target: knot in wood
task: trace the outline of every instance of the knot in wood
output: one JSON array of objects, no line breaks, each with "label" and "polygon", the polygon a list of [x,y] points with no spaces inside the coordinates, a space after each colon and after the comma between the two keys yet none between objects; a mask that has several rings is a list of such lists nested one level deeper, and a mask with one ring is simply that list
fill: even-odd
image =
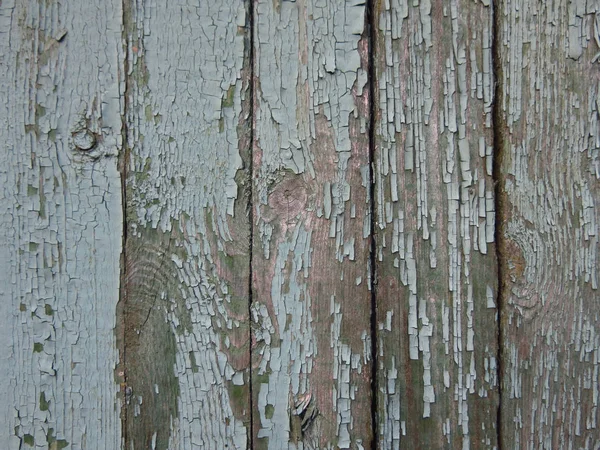
[{"label": "knot in wood", "polygon": [[96,137],[94,133],[87,129],[81,129],[72,133],[73,141],[77,149],[83,151],[88,151],[92,149],[96,144]]},{"label": "knot in wood", "polygon": [[279,217],[283,217],[288,222],[297,218],[303,215],[306,209],[307,200],[308,196],[305,184],[300,176],[291,176],[285,178],[273,188],[270,194],[268,203],[271,210]]}]

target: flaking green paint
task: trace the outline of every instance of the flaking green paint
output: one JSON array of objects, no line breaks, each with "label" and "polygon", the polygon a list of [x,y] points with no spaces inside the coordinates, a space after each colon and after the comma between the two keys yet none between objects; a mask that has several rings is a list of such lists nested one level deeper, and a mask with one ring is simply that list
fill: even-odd
[{"label": "flaking green paint", "polygon": [[59,439],[57,440],[54,435],[54,429],[49,427],[48,432],[46,437],[48,446],[49,446],[49,450],[61,450],[67,447],[70,444],[64,439]]},{"label": "flaking green paint", "polygon": [[153,111],[152,110],[152,106],[148,104],[149,105],[146,105],[144,110],[145,112],[145,116],[147,121],[153,121],[154,117]]},{"label": "flaking green paint", "polygon": [[189,353],[189,357],[192,370],[193,373],[198,373],[198,366],[196,360],[195,355],[193,351],[190,351]]},{"label": "flaking green paint", "polygon": [[234,103],[236,85],[231,85],[228,89],[225,96],[222,101],[222,105],[221,103],[222,108],[228,108],[233,107]]},{"label": "flaking green paint", "polygon": [[49,403],[46,398],[45,394],[46,393],[42,391],[40,394],[39,399],[39,406],[41,411],[48,411],[49,407]]},{"label": "flaking green paint", "polygon": [[32,447],[35,445],[34,437],[30,434],[25,434],[23,437],[23,442],[28,445]]},{"label": "flaking green paint", "polygon": [[265,407],[265,417],[268,419],[272,419],[274,415],[274,411],[275,411],[274,405],[270,404],[267,404]]}]

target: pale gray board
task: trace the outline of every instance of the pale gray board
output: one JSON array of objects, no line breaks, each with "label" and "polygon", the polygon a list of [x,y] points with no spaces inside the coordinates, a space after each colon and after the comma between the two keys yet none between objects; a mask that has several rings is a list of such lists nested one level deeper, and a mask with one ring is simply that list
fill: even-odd
[{"label": "pale gray board", "polygon": [[[244,102],[248,102],[247,81],[243,80],[247,33],[246,2],[239,0],[214,1],[135,1],[126,17],[128,56],[127,126],[128,131],[127,192],[127,256],[125,365],[127,372],[127,384],[132,390],[127,416],[127,446],[132,448],[207,449],[246,448],[249,431],[248,363],[249,351],[248,306],[249,228],[243,184],[249,164],[243,161],[244,152],[249,153],[249,138],[244,123],[249,111],[243,111]],[[240,257],[241,271],[227,274],[227,262]],[[246,354],[233,361],[232,351],[237,348]],[[241,392],[243,397],[236,402],[232,392]]]},{"label": "pale gray board", "polygon": [[255,97],[253,165],[254,198],[253,271],[253,334],[256,345],[253,349],[253,432],[255,448],[370,448],[373,431],[370,415],[371,397],[371,365],[369,267],[370,228],[367,63],[366,6],[363,1],[327,1],[311,0],[294,2],[261,0],[254,3]]},{"label": "pale gray board", "polygon": [[0,264],[0,447],[12,450],[29,447],[48,448],[99,449],[113,450],[121,446],[120,402],[114,372],[118,359],[115,332],[123,222],[120,179],[117,163],[121,142],[122,85],[121,2],[95,0],[62,2],[12,1],[0,2]]},{"label": "pale gray board", "polygon": [[600,67],[597,62],[600,45],[600,2],[583,0],[539,2],[534,0],[513,0],[501,3],[497,17],[500,95],[497,101],[500,108],[496,130],[501,139],[500,158],[500,185],[502,193],[500,214],[504,293],[501,312],[503,364],[502,379],[502,437],[505,448],[542,449],[597,449],[600,445],[600,418],[598,414],[600,358],[600,293],[598,289],[599,266],[598,262],[600,209]]},{"label": "pale gray board", "polygon": [[[0,111],[3,138],[0,177],[2,209],[1,243],[2,343],[0,374],[6,382],[0,392],[2,426],[0,440],[17,449],[26,434],[44,447],[52,427],[54,438],[81,448],[118,448],[121,440],[117,386],[112,372],[118,358],[114,333],[118,287],[122,218],[117,157],[120,143],[123,86],[121,68],[121,6],[107,2],[63,5],[5,2],[0,7],[0,90],[4,103]],[[505,2],[499,21],[504,65],[502,108],[507,131],[504,166],[507,176],[503,185],[513,217],[507,223],[505,249],[514,251],[506,269],[510,279],[505,315],[513,333],[506,335],[504,386],[504,440],[517,446],[552,448],[555,443],[593,448],[597,444],[598,358],[597,308],[598,192],[598,75],[592,62],[599,49],[596,2],[563,0],[539,6],[534,2]],[[174,199],[153,194],[166,205],[159,213],[142,207],[143,224],[156,228],[168,223],[173,211],[192,211],[206,200]],[[225,182],[214,202],[230,212],[235,197],[233,185]],[[331,218],[331,185],[323,194],[324,213]],[[227,215],[212,222],[221,237],[226,229]],[[150,25],[145,29],[157,46],[162,42]],[[42,391],[49,410],[40,410],[40,395]],[[222,173],[235,173],[235,159]],[[193,172],[189,159],[178,167]],[[153,103],[148,115],[162,114]],[[548,167],[538,158],[556,158]],[[138,19],[152,24],[152,13]],[[175,254],[173,264],[184,267]],[[151,63],[159,66],[158,52]],[[69,408],[77,408],[78,414],[68,414]],[[342,133],[335,142],[343,146]],[[197,132],[188,124],[187,133]]]},{"label": "pale gray board", "polygon": [[492,106],[494,84],[492,61],[493,10],[489,3],[458,0],[448,2],[394,0],[375,2],[376,35],[375,68],[377,76],[376,89],[375,159],[374,163],[377,300],[377,413],[379,420],[379,449],[494,448],[497,444],[497,415],[499,388],[497,376],[497,277],[495,243]]}]

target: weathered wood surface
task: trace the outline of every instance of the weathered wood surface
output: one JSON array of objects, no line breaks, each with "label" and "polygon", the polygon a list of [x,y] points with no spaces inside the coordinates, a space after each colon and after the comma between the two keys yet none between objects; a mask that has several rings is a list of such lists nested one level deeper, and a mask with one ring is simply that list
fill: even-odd
[{"label": "weathered wood surface", "polygon": [[365,28],[366,5],[361,1],[302,1],[294,2],[259,0],[255,3],[254,26],[254,91],[252,315],[253,448],[370,448],[373,432],[371,421],[371,310],[369,254],[370,214],[369,141],[368,136],[369,118],[367,34]]},{"label": "weathered wood surface", "polygon": [[0,294],[0,447],[5,449],[42,448],[82,448],[115,449],[121,446],[120,408],[114,372],[118,359],[115,331],[119,281],[122,227],[121,183],[117,165],[121,139],[121,115],[119,75],[123,60],[120,23],[120,2],[91,1],[70,3],[26,1],[4,1],[0,2],[0,194]]},{"label": "weathered wood surface", "polygon": [[375,179],[377,338],[377,415],[379,423],[379,448],[494,448],[497,444],[497,407],[498,403],[496,306],[497,282],[492,164],[493,143],[492,120],[493,79],[492,66],[492,6],[470,1],[435,2],[377,1],[375,8],[376,51],[374,56],[376,73]]},{"label": "weathered wood surface", "polygon": [[590,448],[599,448],[598,211],[600,168],[600,5],[593,0],[413,1],[274,0],[51,2],[0,1],[0,189],[0,293],[1,448],[161,449],[286,448]]},{"label": "weathered wood surface", "polygon": [[134,2],[124,16],[127,41],[127,163],[126,172],[127,228],[125,256],[124,369],[126,377],[125,448],[133,449],[247,448],[249,417],[249,234],[248,207],[250,137],[246,121],[249,117],[247,4],[242,1],[208,1]]},{"label": "weathered wood surface", "polygon": [[600,339],[598,299],[598,235],[600,187],[600,121],[600,72],[593,60],[600,48],[600,3],[591,1],[554,1],[512,0],[501,2],[497,17],[499,97],[496,130],[500,144],[499,180],[501,193],[499,214],[503,292],[501,318],[502,340],[502,430],[503,448],[551,449],[562,448],[598,448],[600,444],[598,405]]}]

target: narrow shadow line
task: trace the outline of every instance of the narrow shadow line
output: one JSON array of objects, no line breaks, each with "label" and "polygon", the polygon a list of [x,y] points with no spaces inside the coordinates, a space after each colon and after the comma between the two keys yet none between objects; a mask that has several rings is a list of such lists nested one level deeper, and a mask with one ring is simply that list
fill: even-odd
[{"label": "narrow shadow line", "polygon": [[249,350],[249,409],[250,413],[249,422],[248,448],[253,450],[254,446],[253,438],[254,424],[254,404],[253,400],[252,365],[253,359],[252,338],[253,330],[252,325],[253,281],[253,246],[254,224],[253,198],[254,194],[254,172],[253,157],[254,143],[255,103],[254,99],[255,83],[255,64],[254,39],[255,41],[254,28],[255,0],[249,0],[247,25],[249,28],[249,55],[250,73],[249,88],[250,114],[249,121],[250,125],[249,142],[249,175],[248,179],[249,187],[248,203],[249,237],[249,267],[248,290],[248,308],[249,334],[249,342],[248,346]]},{"label": "narrow shadow line", "polygon": [[120,366],[123,373],[122,379],[121,392],[122,401],[121,412],[122,441],[125,449],[130,447],[127,423],[127,403],[126,399],[127,391],[127,353],[126,340],[127,318],[127,249],[128,239],[127,182],[129,153],[128,138],[129,132],[128,123],[130,88],[129,56],[130,38],[127,32],[130,28],[131,14],[129,0],[122,0],[122,30],[123,56],[122,75],[124,84],[121,134],[122,138],[122,146],[118,162],[118,168],[121,178],[121,195],[123,222],[120,264],[119,306],[117,314],[121,316],[121,324],[117,323],[121,328],[119,338],[121,342],[120,349]]},{"label": "narrow shadow line", "polygon": [[376,33],[375,0],[368,0],[366,6],[366,14],[369,56],[368,55],[369,111],[369,175],[370,183],[369,187],[370,221],[370,253],[369,258],[370,274],[370,289],[371,311],[370,322],[371,344],[371,422],[373,435],[371,449],[376,450],[379,446],[379,434],[377,414],[378,406],[377,354],[377,301],[376,292],[377,282],[376,259],[376,239],[375,232],[376,228],[375,211],[375,188],[374,169],[376,144],[375,140],[376,108],[375,98],[376,92],[376,72],[375,67]]},{"label": "narrow shadow line", "polygon": [[502,418],[504,379],[503,381],[504,367],[503,345],[504,341],[503,318],[503,309],[505,302],[505,248],[504,225],[505,209],[504,178],[502,174],[502,167],[505,144],[505,132],[506,126],[501,105],[504,93],[502,82],[502,63],[500,51],[501,47],[501,16],[500,11],[504,5],[500,0],[492,3],[493,22],[492,31],[492,45],[493,77],[495,85],[492,107],[493,153],[493,168],[492,175],[495,193],[495,235],[497,262],[498,291],[497,296],[497,324],[498,328],[497,357],[498,401],[496,430],[499,450],[503,450],[503,422]]}]

